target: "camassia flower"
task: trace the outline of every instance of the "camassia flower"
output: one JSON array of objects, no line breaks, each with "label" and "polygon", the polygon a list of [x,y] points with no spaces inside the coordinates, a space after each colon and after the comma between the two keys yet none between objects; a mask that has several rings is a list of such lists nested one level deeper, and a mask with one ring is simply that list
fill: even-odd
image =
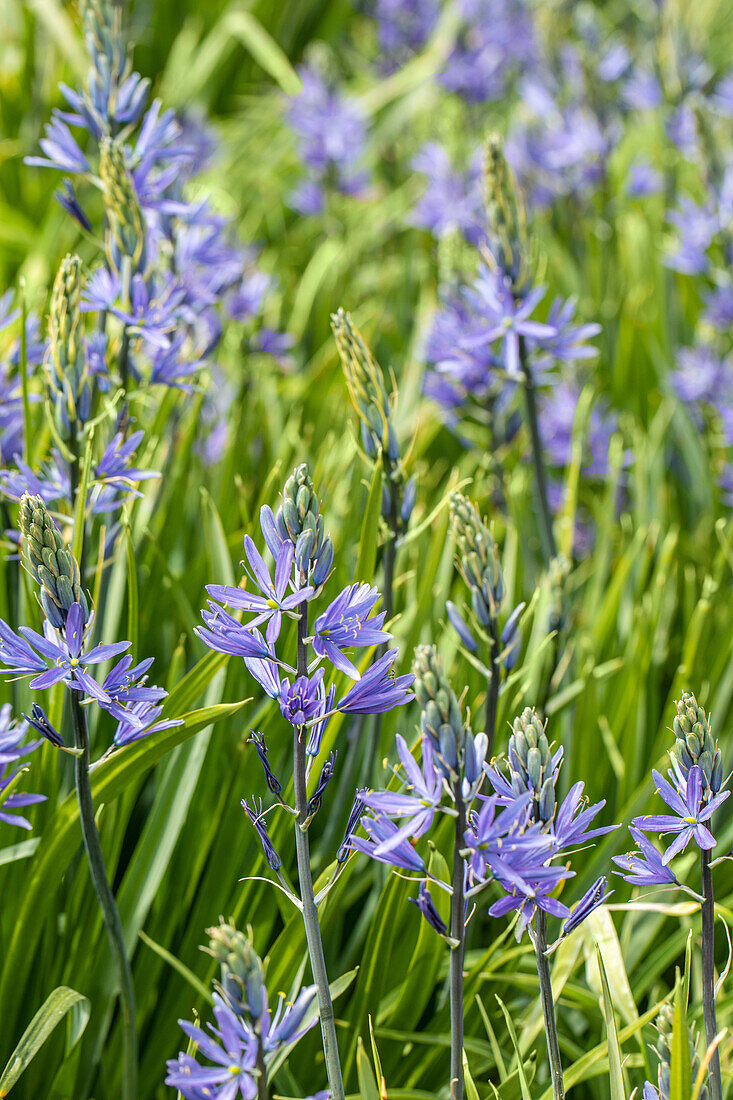
[{"label": "camassia flower", "polygon": [[367,647],[379,645],[390,640],[392,636],[382,629],[385,616],[384,612],[371,616],[372,611],[380,596],[377,589],[367,584],[355,584],[344,589],[340,594],[315,621],[313,649],[319,657],[327,657],[335,667],[355,680],[359,680],[359,672],[343,653],[344,649],[355,646]]},{"label": "camassia flower", "polygon": [[706,802],[703,797],[704,792],[701,768],[696,765],[689,769],[686,781],[677,766],[669,772],[677,785],[668,782],[656,769],[652,773],[658,792],[672,810],[674,814],[648,815],[634,819],[633,824],[637,829],[665,834],[676,833],[677,835],[661,858],[665,866],[677,855],[686,849],[692,839],[703,850],[709,850],[715,847],[716,839],[705,824],[728,796],[730,791],[722,791]]},{"label": "camassia flower", "polygon": [[[443,782],[434,765],[432,746],[428,737],[422,737],[422,770],[418,766],[403,737],[398,735],[396,739],[397,749],[404,774],[405,792],[401,793],[386,790],[370,792],[362,797],[362,801],[375,814],[391,818],[407,818],[406,822],[386,841],[373,848],[374,858],[391,850],[408,837],[416,838],[422,836],[429,830],[442,799]],[[395,775],[402,778],[399,771],[395,768]]]},{"label": "camassia flower", "polygon": [[313,594],[313,587],[307,586],[289,591],[292,579],[292,570],[295,548],[291,542],[283,542],[277,557],[274,581],[263,559],[249,535],[245,535],[244,542],[247,563],[242,563],[250,579],[260,593],[251,593],[244,589],[231,586],[207,585],[207,591],[212,599],[234,609],[238,609],[255,616],[248,624],[248,628],[259,627],[267,621],[267,642],[273,644],[280,634],[282,614],[290,613]]}]

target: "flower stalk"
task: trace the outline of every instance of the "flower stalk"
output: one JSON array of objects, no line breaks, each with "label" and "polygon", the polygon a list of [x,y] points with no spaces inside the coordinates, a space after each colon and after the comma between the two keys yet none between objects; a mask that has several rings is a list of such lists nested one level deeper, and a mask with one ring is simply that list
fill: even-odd
[{"label": "flower stalk", "polygon": [[93,884],[100,906],[117,970],[120,988],[124,1050],[121,1100],[137,1100],[137,1039],[133,980],[124,940],[122,925],[113,893],[107,875],[99,836],[96,825],[89,773],[90,749],[86,719],[78,692],[70,692],[70,701],[76,749],[80,752],[75,758],[75,783],[83,840]]},{"label": "flower stalk", "polygon": [[519,345],[519,355],[522,380],[526,421],[530,436],[532,459],[535,476],[535,483],[540,519],[540,538],[545,565],[548,566],[557,553],[548,494],[547,479],[542,445],[539,428],[535,390],[524,338],[520,336]]},{"label": "flower stalk", "polygon": [[455,945],[451,948],[450,963],[451,1066],[451,1094],[454,1100],[463,1100],[464,1083],[463,1074],[463,975],[465,944],[465,909],[464,886],[465,864],[461,851],[464,846],[464,836],[466,825],[466,810],[462,792],[461,778],[457,778],[453,786],[456,810],[454,852],[452,876],[451,917],[450,933]]},{"label": "flower stalk", "polygon": [[[344,1100],[344,1091],[335,1026],[333,1006],[328,981],[312,878],[308,832],[303,826],[308,816],[308,800],[306,782],[306,756],[307,732],[305,726],[294,726],[294,739],[293,754],[295,806],[297,813],[295,835],[300,894],[308,949],[317,995],[326,1069],[332,1100]],[[307,676],[307,652],[305,640],[308,632],[307,604],[303,604],[298,624],[297,661],[298,676]]]},{"label": "flower stalk", "polygon": [[[714,1042],[718,1032],[715,1005],[714,951],[715,943],[714,929],[715,909],[711,863],[711,854],[709,850],[701,850],[701,878],[703,901],[701,909],[702,915],[702,979],[703,1011],[706,1043],[708,1047]],[[712,1100],[722,1100],[722,1085],[719,1053],[716,1047],[709,1062],[709,1082]]]},{"label": "flower stalk", "polygon": [[547,913],[538,907],[535,925],[535,946],[540,992],[544,1021],[554,1100],[564,1100],[565,1092],[561,1059],[550,973],[549,962],[547,954]]}]

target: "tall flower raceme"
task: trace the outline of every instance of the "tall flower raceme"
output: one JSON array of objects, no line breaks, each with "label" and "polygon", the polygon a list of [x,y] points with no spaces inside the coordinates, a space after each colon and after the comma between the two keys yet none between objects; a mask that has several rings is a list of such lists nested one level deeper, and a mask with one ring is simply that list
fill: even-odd
[{"label": "tall flower raceme", "polygon": [[369,181],[369,173],[362,167],[367,137],[366,120],[359,103],[331,84],[316,65],[300,66],[298,71],[302,82],[302,90],[288,102],[286,119],[297,140],[299,154],[307,174],[290,197],[291,206],[304,216],[318,215],[324,212],[329,197],[334,194],[359,197],[364,191]]},{"label": "tall flower raceme", "polygon": [[[81,9],[90,68],[82,90],[59,86],[69,109],[55,110],[40,143],[43,156],[26,157],[26,163],[63,172],[66,176],[55,198],[86,232],[94,228],[88,194],[100,188],[104,206],[105,264],[94,272],[85,290],[83,309],[101,314],[97,357],[126,389],[140,384],[192,391],[204,364],[218,346],[222,329],[221,314],[251,322],[249,300],[253,275],[259,277],[252,251],[233,243],[230,223],[214,211],[207,200],[191,202],[186,193],[189,182],[208,164],[215,144],[207,130],[191,116],[178,116],[155,100],[148,105],[149,83],[132,69],[123,32],[120,6],[105,0],[84,0]],[[264,303],[274,283],[268,280],[254,301],[257,319],[254,336],[260,350],[268,353],[281,336],[262,326]],[[88,132],[84,151],[74,135],[76,129]]]},{"label": "tall flower raceme", "polygon": [[393,576],[396,552],[400,540],[405,534],[416,499],[416,486],[414,477],[407,478],[400,446],[394,424],[397,395],[394,379],[388,393],[383,372],[348,313],[341,309],[330,318],[352,404],[358,416],[363,452],[370,463],[381,462],[383,471],[381,515],[386,529],[383,556],[384,581],[383,604],[387,619],[391,618],[393,607]]},{"label": "tall flower raceme", "polygon": [[[287,998],[281,992],[275,1012],[270,1008],[263,964],[254,949],[251,928],[246,935],[222,919],[219,925],[208,930],[210,940],[207,950],[221,966],[221,980],[214,983],[214,1022],[206,1030],[182,1020],[178,1022],[189,1041],[189,1049],[168,1062],[167,1085],[177,1089],[184,1100],[199,1100],[203,1097],[231,1100],[238,1096],[251,1100],[268,1098],[268,1068],[283,1049],[289,1050],[317,1023],[316,986],[306,987]],[[202,1065],[200,1060],[203,1056],[209,1064]]]},{"label": "tall flower raceme", "polygon": [[[414,657],[415,691],[421,710],[420,764],[402,736],[397,737],[398,766],[394,773],[403,790],[385,790],[362,793],[361,800],[371,813],[361,822],[368,839],[352,836],[351,846],[380,862],[414,873],[420,881],[418,896],[412,899],[429,924],[448,944],[450,951],[451,1056],[450,1086],[452,1095],[460,1100],[463,1094],[463,961],[467,912],[465,895],[466,865],[462,856],[466,823],[484,776],[483,769],[488,739],[484,732],[474,735],[462,712],[462,708],[445,673],[439,656],[433,646],[418,646]],[[454,820],[453,870],[450,884],[434,879],[414,843],[430,831],[443,814]],[[451,912],[449,926],[441,918],[430,891],[431,883],[451,894]],[[497,829],[505,836],[511,827],[510,815],[503,815]]]},{"label": "tall flower raceme", "polygon": [[[95,616],[89,597],[84,591],[79,566],[41,498],[25,496],[20,501],[21,562],[37,587],[37,598],[44,616],[43,634],[22,626],[17,633],[0,619],[0,663],[7,677],[30,677],[29,688],[41,694],[61,683],[67,689],[73,734],[73,747],[67,749],[62,735],[54,728],[39,703],[34,703],[26,722],[56,748],[73,753],[75,765],[75,783],[83,839],[93,883],[100,904],[119,977],[124,1037],[123,1100],[137,1099],[137,1048],[133,983],[119,915],[107,874],[95,818],[90,779],[90,746],[87,723],[87,705],[96,705],[115,719],[114,750],[159,730],[179,724],[178,720],[160,720],[161,702],[167,692],[147,682],[152,659],[133,665],[128,641],[91,645]],[[99,667],[111,659],[119,659],[104,678],[99,674]]]},{"label": "tall flower raceme", "polygon": [[[718,1034],[715,1004],[717,991],[714,969],[715,939],[715,910],[712,856],[717,842],[711,828],[713,816],[730,794],[724,787],[722,755],[709,718],[692,693],[686,691],[677,702],[673,728],[676,740],[670,755],[671,764],[667,779],[656,770],[652,773],[656,789],[670,812],[639,817],[633,820],[630,831],[636,843],[636,850],[615,859],[622,877],[633,885],[650,885],[682,888],[701,901],[702,917],[702,975],[703,1009],[706,1043],[710,1050]],[[673,860],[691,846],[700,852],[701,892],[697,894],[678,880],[671,866]],[[716,1048],[712,1049],[708,1070],[711,1100],[723,1100],[719,1054]],[[673,839],[661,854],[645,835],[650,832]]]},{"label": "tall flower raceme", "polygon": [[424,353],[430,366],[424,388],[440,405],[453,426],[475,404],[485,413],[490,408],[494,420],[508,417],[517,391],[521,390],[535,476],[541,545],[546,565],[557,553],[535,387],[554,382],[554,364],[565,365],[596,354],[586,342],[600,331],[596,324],[576,325],[573,302],[554,302],[546,321],[536,319],[535,313],[545,291],[532,283],[526,212],[523,201],[504,156],[501,141],[494,137],[485,148],[483,232],[478,241],[479,266],[474,280],[440,288],[443,305],[434,319]]},{"label": "tall flower raceme", "polygon": [[447,601],[446,608],[448,618],[466,649],[484,659],[483,671],[486,678],[485,732],[488,740],[487,755],[491,759],[495,742],[498,697],[501,687],[502,672],[507,673],[516,665],[522,641],[519,623],[525,605],[521,603],[515,607],[500,627],[500,617],[505,597],[504,581],[498,551],[491,532],[470,500],[458,492],[453,492],[450,499],[450,523],[456,546],[456,566],[469,591],[471,625],[452,601]]},{"label": "tall flower raceme", "polygon": [[[592,826],[606,800],[588,806],[583,796],[584,783],[574,783],[563,801],[557,804],[556,787],[563,760],[563,747],[554,748],[547,737],[546,726],[530,707],[514,720],[505,763],[492,762],[484,767],[494,793],[485,799],[481,810],[470,819],[465,838],[470,880],[469,898],[479,893],[493,880],[504,893],[488,910],[493,917],[517,913],[516,939],[527,930],[535,949],[554,1099],[564,1098],[564,1083],[548,960],[548,954],[609,897],[607,877],[601,875],[571,910],[555,896],[559,887],[576,873],[571,868],[570,853],[617,826]],[[548,947],[547,915],[564,920],[556,942]],[[497,841],[497,823],[508,815],[512,821],[512,830]]]},{"label": "tall flower raceme", "polygon": [[[333,1012],[321,941],[318,908],[349,856],[348,839],[357,825],[362,807],[357,799],[338,858],[333,881],[314,897],[308,829],[321,808],[337,760],[336,750],[322,763],[317,779],[309,784],[310,774],[321,753],[323,735],[331,717],[337,713],[363,715],[383,713],[411,700],[412,675],[394,677],[392,670],[398,650],[390,649],[361,672],[353,662],[352,651],[380,646],[391,638],[383,629],[385,612],[375,612],[380,593],[365,583],[350,585],[324,608],[317,607],[333,564],[333,548],[307,466],[303,464],[287,479],[278,511],[263,506],[260,518],[262,536],[275,564],[270,569],[250,536],[245,536],[246,574],[251,587],[207,586],[210,600],[197,633],[209,648],[240,658],[268,696],[277,701],[285,724],[292,729],[293,750],[294,806],[284,801],[282,780],[271,772],[265,738],[253,731],[253,745],[262,764],[268,790],[293,819],[300,897],[293,895],[283,875],[281,884],[303,915],[318,1004],[329,1085],[334,1100],[344,1096]],[[280,874],[281,859],[270,842],[262,802],[242,803],[259,836],[270,869]],[[287,617],[297,621],[297,647],[294,655],[283,653],[282,624]],[[353,682],[347,690],[337,686],[341,674]],[[327,686],[327,669],[336,679]]]},{"label": "tall flower raceme", "polygon": [[[86,486],[85,515],[117,513],[126,500],[140,495],[139,482],[161,476],[155,471],[135,466],[134,455],[143,438],[143,431],[128,433],[127,425],[120,427],[107,395],[109,381],[103,356],[98,356],[98,332],[88,334],[82,306],[85,285],[83,267],[78,257],[69,254],[61,262],[51,293],[47,338],[42,351],[45,403],[54,444],[50,454],[38,469],[33,469],[18,451],[0,474],[0,494],[18,502],[26,493],[41,497],[47,506],[64,515],[74,514],[77,506],[77,493],[84,473]],[[93,441],[87,427],[96,420]],[[89,459],[86,468],[82,468],[88,451]],[[32,396],[41,399],[37,387]]]}]

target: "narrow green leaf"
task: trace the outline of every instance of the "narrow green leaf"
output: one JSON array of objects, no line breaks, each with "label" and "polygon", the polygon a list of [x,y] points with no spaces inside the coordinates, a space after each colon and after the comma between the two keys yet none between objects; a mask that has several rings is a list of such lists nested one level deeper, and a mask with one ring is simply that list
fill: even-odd
[{"label": "narrow green leaf", "polygon": [[472,1076],[470,1070],[465,1050],[462,1053],[462,1061],[464,1076],[465,1093],[467,1100],[480,1100],[479,1094]]},{"label": "narrow green leaf", "polygon": [[141,941],[181,976],[202,999],[205,1003],[213,1005],[213,997],[211,992],[187,966],[173,954],[157,943],[141,930],[138,934]]},{"label": "narrow green leaf", "polygon": [[673,1025],[670,1066],[670,1091],[669,1100],[688,1100],[691,1096],[692,1084],[689,1035],[686,1014],[684,982],[680,979],[677,984],[674,1002]]},{"label": "narrow green leaf", "polygon": [[522,1100],[532,1100],[528,1082],[525,1074],[522,1056],[511,1015],[502,1000],[496,994],[496,999],[506,1020],[507,1026],[517,1059],[517,1069],[521,1090]]},{"label": "narrow green leaf", "polygon": [[225,20],[230,33],[241,42],[261,68],[277,82],[287,96],[297,96],[302,88],[302,82],[290,63],[285,53],[251,12],[239,9],[227,13]]},{"label": "narrow green leaf", "polygon": [[81,461],[81,468],[76,500],[74,527],[74,535],[72,549],[75,558],[81,563],[84,544],[86,521],[86,505],[89,482],[89,478],[92,461],[93,429],[90,428],[83,457]]},{"label": "narrow green leaf", "polygon": [[609,1079],[609,1094],[610,1100],[626,1100],[625,1095],[620,1049],[614,1013],[614,1008],[600,946],[596,945],[597,957],[602,989],[602,995],[603,1007],[606,1024],[608,1047]]},{"label": "narrow green leaf", "polygon": [[[74,1006],[82,1004],[89,1006],[88,1000],[81,994],[67,987],[58,987],[50,995],[35,1015],[10,1058],[0,1078],[0,1098],[6,1097],[42,1046],[60,1022]],[[77,1025],[77,1038],[83,1029]]]},{"label": "narrow green leaf", "polygon": [[361,1100],[380,1100],[379,1092],[371,1065],[363,1044],[361,1037],[359,1037],[358,1041],[356,1061],[357,1061],[357,1075]]}]

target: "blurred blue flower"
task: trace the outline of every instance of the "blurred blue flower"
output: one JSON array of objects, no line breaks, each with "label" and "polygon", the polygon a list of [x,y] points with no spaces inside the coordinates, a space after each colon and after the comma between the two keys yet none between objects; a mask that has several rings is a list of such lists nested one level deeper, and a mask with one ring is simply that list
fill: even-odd
[{"label": "blurred blue flower", "polygon": [[300,157],[313,176],[307,185],[312,189],[309,197],[304,193],[296,193],[295,200],[304,213],[317,213],[314,186],[320,191],[325,187],[332,186],[344,194],[353,195],[362,191],[367,181],[365,173],[356,167],[363,154],[366,141],[366,122],[359,104],[328,85],[323,77],[316,69],[302,66],[298,70],[303,84],[301,92],[290,101],[286,110],[287,121],[297,138]]},{"label": "blurred blue flower", "polygon": [[485,234],[481,185],[481,157],[477,151],[465,174],[455,169],[445,149],[435,143],[427,143],[413,160],[411,166],[414,170],[424,173],[427,178],[427,188],[422,198],[410,216],[410,223],[428,230],[439,240],[457,228],[471,244],[477,245]]},{"label": "blurred blue flower", "polygon": [[385,817],[363,817],[361,824],[367,834],[367,839],[352,835],[350,843],[352,848],[378,861],[401,869],[425,873],[425,864],[411,843],[405,839],[393,846],[390,843],[398,830],[397,825]]}]

